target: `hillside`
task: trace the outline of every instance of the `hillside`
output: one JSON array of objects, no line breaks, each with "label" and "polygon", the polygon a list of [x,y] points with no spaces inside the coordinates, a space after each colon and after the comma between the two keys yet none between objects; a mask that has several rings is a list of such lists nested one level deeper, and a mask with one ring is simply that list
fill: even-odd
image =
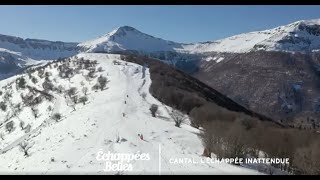
[{"label": "hillside", "polygon": [[[1,81],[2,101],[7,98],[5,102],[7,109],[0,114],[2,121],[0,130],[2,137],[0,144],[0,172],[36,174],[52,174],[60,171],[66,174],[106,174],[159,174],[159,146],[161,146],[161,174],[199,173],[212,174],[254,174],[258,172],[241,167],[225,164],[172,164],[168,163],[170,158],[193,158],[199,161],[203,149],[201,141],[197,135],[199,130],[190,126],[189,119],[180,128],[176,128],[170,114],[171,108],[158,101],[148,92],[151,82],[149,69],[132,63],[121,61],[119,55],[103,54],[80,54],[75,58],[64,61],[58,61],[47,65],[43,68],[32,70],[26,74],[20,75]],[[110,151],[114,153],[150,153],[150,161],[132,161],[134,172],[103,172],[104,162],[96,160],[97,153],[102,150],[105,152]],[[101,76],[108,78],[106,87],[102,90],[98,87],[94,91],[90,87],[96,87],[97,78]],[[159,106],[156,117],[152,117],[149,109],[152,103]],[[21,87],[17,89],[15,81],[18,77],[23,77],[26,83],[18,83]],[[103,67],[93,75],[88,72],[93,67]],[[28,144],[27,155],[20,149],[23,143]],[[6,127],[9,122],[13,122],[13,127],[9,131]],[[82,98],[86,92],[88,101],[81,102]],[[76,92],[70,93],[71,87],[77,87]],[[68,73],[69,68],[74,69],[76,73]],[[139,139],[138,134],[143,134],[144,140]],[[88,92],[82,91],[83,87],[88,87]],[[61,114],[61,118],[58,118],[57,113]],[[75,97],[78,99],[74,105]],[[39,81],[30,80],[35,78]]]}]

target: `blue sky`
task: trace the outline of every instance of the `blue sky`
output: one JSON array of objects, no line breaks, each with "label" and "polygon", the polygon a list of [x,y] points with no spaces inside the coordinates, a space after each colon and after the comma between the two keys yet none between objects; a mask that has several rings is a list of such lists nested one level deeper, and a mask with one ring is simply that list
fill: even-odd
[{"label": "blue sky", "polygon": [[2,6],[0,8],[0,34],[13,35],[18,37],[79,42],[91,39],[107,33],[115,28],[119,26],[128,25],[148,34],[165,39],[180,42],[198,42],[210,40],[215,40],[241,33],[258,30],[262,30],[290,23],[299,20],[320,18],[320,6],[243,6],[186,6],[127,6],[79,6],[72,5],[64,6]]}]

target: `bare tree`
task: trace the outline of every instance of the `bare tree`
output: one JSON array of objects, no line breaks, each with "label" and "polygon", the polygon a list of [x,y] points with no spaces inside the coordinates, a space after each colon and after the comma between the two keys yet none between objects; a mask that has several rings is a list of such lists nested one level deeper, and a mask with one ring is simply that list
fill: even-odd
[{"label": "bare tree", "polygon": [[13,112],[14,116],[16,116],[22,111],[22,107],[21,103],[17,103],[19,104],[14,105]]},{"label": "bare tree", "polygon": [[12,96],[12,90],[8,90],[10,91],[6,91],[3,97],[3,100],[6,102],[10,101],[10,99]]},{"label": "bare tree", "polygon": [[34,84],[38,83],[38,81],[36,77],[32,76],[31,79],[31,80]]},{"label": "bare tree", "polygon": [[28,157],[29,155],[29,151],[28,153],[29,149],[33,146],[26,141],[24,141],[19,144],[20,151],[24,152],[24,156]]},{"label": "bare tree", "polygon": [[58,93],[63,93],[64,89],[65,90],[63,86],[61,85],[60,84],[57,88]]},{"label": "bare tree", "polygon": [[152,117],[156,117],[156,113],[158,109],[158,105],[154,104],[152,104],[149,110],[151,111]]},{"label": "bare tree", "polygon": [[6,130],[10,133],[14,130],[14,123],[15,122],[12,121],[8,122],[5,126]]},{"label": "bare tree", "polygon": [[78,96],[77,95],[73,95],[75,96],[71,96],[73,97],[71,98],[74,104],[77,104],[78,102]]},{"label": "bare tree", "polygon": [[29,133],[31,129],[31,125],[29,124],[24,128],[25,132],[25,133]]},{"label": "bare tree", "polygon": [[24,121],[20,121],[19,125],[22,131],[23,129],[24,131],[24,125],[25,125]]},{"label": "bare tree", "polygon": [[79,98],[79,102],[82,102],[84,106],[85,104],[88,100],[87,96],[84,96]]},{"label": "bare tree", "polygon": [[24,78],[25,77],[19,77],[21,78],[17,78],[16,82],[17,84],[17,88],[21,88],[22,89],[26,88],[26,82]]},{"label": "bare tree", "polygon": [[0,137],[3,141],[4,139],[4,133],[1,132],[0,135]]},{"label": "bare tree", "polygon": [[76,111],[76,104],[72,103],[71,105],[70,103],[70,107],[74,110],[72,111]]},{"label": "bare tree", "polygon": [[37,108],[33,107],[31,109],[32,111],[32,113],[36,119],[37,118],[39,117],[39,110]]},{"label": "bare tree", "polygon": [[77,92],[77,88],[75,87],[70,88],[68,91],[67,89],[67,94],[70,98],[76,94]]},{"label": "bare tree", "polygon": [[177,127],[180,127],[182,123],[183,121],[184,123],[185,118],[184,114],[181,112],[175,109],[174,108],[170,114],[173,119],[175,123],[176,128]]},{"label": "bare tree", "polygon": [[42,69],[38,69],[38,75],[41,79],[44,78],[44,70]]},{"label": "bare tree", "polygon": [[147,95],[147,93],[143,92],[141,95],[143,99],[145,99]]},{"label": "bare tree", "polygon": [[56,121],[57,123],[61,118],[62,117],[60,113],[55,113],[54,115],[53,113],[52,119]]},{"label": "bare tree", "polygon": [[95,72],[96,74],[95,70],[91,70],[88,74],[88,77],[91,78],[95,78],[96,76]]},{"label": "bare tree", "polygon": [[45,80],[42,85],[43,89],[46,91],[52,90],[51,91],[54,89],[54,86],[52,82],[48,80]]},{"label": "bare tree", "polygon": [[83,95],[87,95],[88,91],[88,88],[87,87],[83,87],[82,90],[82,92],[85,94]]},{"label": "bare tree", "polygon": [[76,104],[75,104],[73,99],[69,97],[67,97],[66,100],[67,105],[71,107],[73,110],[74,111],[76,111]]},{"label": "bare tree", "polygon": [[47,109],[48,112],[49,110],[49,112],[53,110],[53,108],[50,104]]},{"label": "bare tree", "polygon": [[100,89],[100,85],[98,83],[96,84],[92,87],[92,91],[93,90],[96,92],[98,92],[96,91]]},{"label": "bare tree", "polygon": [[53,74],[51,72],[45,72],[45,77],[49,77]]},{"label": "bare tree", "polygon": [[106,86],[109,81],[105,76],[104,78],[101,74],[99,78],[98,76],[98,82],[100,85],[101,92],[103,89],[105,89]]},{"label": "bare tree", "polygon": [[1,103],[0,101],[0,109],[5,112],[7,108],[7,107],[6,103],[2,101]]}]

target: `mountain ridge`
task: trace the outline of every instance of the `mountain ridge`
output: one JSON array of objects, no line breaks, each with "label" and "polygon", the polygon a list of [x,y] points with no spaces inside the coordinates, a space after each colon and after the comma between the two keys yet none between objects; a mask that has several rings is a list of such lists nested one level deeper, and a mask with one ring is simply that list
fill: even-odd
[{"label": "mountain ridge", "polygon": [[[320,32],[320,19],[315,19],[311,20],[302,20],[291,23],[287,25],[280,26],[270,29],[239,34],[222,39],[204,42],[192,43],[182,43],[166,40],[149,35],[129,26],[122,26],[98,38],[81,43],[77,46],[83,47],[89,52],[101,51],[105,50],[107,52],[114,50],[119,51],[128,50],[147,51],[145,52],[156,51],[174,51],[182,53],[194,53],[217,52],[229,52],[240,53],[258,50],[276,51],[295,52],[310,52],[314,50],[318,50],[320,47],[320,39],[318,36]],[[142,43],[145,47],[141,46],[141,43],[135,42],[130,42],[138,47],[135,47],[130,44],[126,44],[125,41],[136,40],[144,41],[143,37],[139,39],[140,36],[144,36],[148,38],[152,38],[152,44],[147,41]],[[156,42],[160,47],[154,48]],[[95,47],[93,46],[101,48],[99,49],[93,48]],[[117,40],[119,37],[124,39]],[[137,36],[133,38],[132,36]]]},{"label": "mountain ridge", "polygon": [[5,52],[20,56],[17,59],[28,61],[28,59],[39,60],[51,60],[71,56],[81,52],[107,52],[107,53],[123,51],[136,51],[142,53],[165,52],[172,52],[186,54],[199,54],[216,52],[223,53],[243,53],[260,50],[271,51],[298,52],[308,53],[314,51],[319,51],[320,47],[320,19],[315,19],[311,20],[302,20],[291,23],[287,25],[280,26],[270,29],[239,34],[218,40],[213,40],[204,42],[192,43],[180,43],[155,37],[144,33],[130,26],[121,26],[97,38],[79,43],[75,42],[52,41],[30,38],[22,38],[14,36],[0,34],[0,52]]}]

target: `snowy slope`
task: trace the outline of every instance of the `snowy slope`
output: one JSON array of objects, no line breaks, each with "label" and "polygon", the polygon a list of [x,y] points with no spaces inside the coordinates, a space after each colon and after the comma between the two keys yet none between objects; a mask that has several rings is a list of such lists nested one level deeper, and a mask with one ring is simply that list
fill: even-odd
[{"label": "snowy slope", "polygon": [[[9,134],[4,130],[4,125],[0,126],[0,133],[4,133],[4,140],[0,140],[0,174],[14,173],[29,174],[51,174],[55,173],[72,174],[159,174],[159,163],[161,174],[202,174],[259,174],[258,172],[244,168],[227,164],[173,164],[169,163],[169,158],[192,158],[199,161],[203,150],[201,142],[198,136],[198,130],[191,127],[187,121],[181,128],[175,127],[173,121],[168,113],[171,108],[164,105],[150,95],[149,88],[151,81],[149,71],[136,64],[121,61],[119,55],[103,54],[79,54],[78,57],[98,61],[98,67],[102,67],[104,71],[96,73],[105,76],[111,81],[107,84],[108,89],[95,91],[91,90],[96,81],[86,81],[83,75],[88,73],[84,69],[69,80],[59,78],[57,69],[47,67],[44,71],[52,73],[51,81],[56,81],[55,86],[61,85],[67,88],[76,86],[79,90],[78,94],[82,96],[81,86],[89,87],[88,97],[90,101],[85,105],[77,103],[75,112],[68,105],[63,95],[53,92],[54,98],[53,102],[45,101],[38,106],[41,116],[35,119],[31,114],[30,108],[25,107],[19,115],[13,119],[17,128]],[[133,161],[133,172],[104,172],[105,163],[96,159],[97,153],[102,150],[105,152],[110,151],[114,153],[149,153],[151,161]],[[33,146],[29,150],[30,156],[26,158],[17,146],[21,141],[26,141]],[[159,104],[159,113],[157,118],[152,117],[149,110],[151,104]],[[30,133],[25,134],[18,125],[21,120],[32,126]],[[19,102],[20,92],[27,93],[26,90],[16,90],[13,83],[12,88],[14,95],[13,103]],[[62,120],[58,122],[51,120],[49,116],[58,112],[62,114]],[[0,86],[4,87],[14,81],[17,77],[15,76],[0,82]],[[39,83],[33,85],[42,90],[41,84],[44,80],[39,78]],[[112,60],[117,60],[121,65],[114,65]],[[144,140],[139,139],[138,134],[144,135]],[[4,119],[5,113],[1,112],[0,119]],[[53,111],[48,111],[49,104],[53,107]],[[27,83],[32,85],[29,79],[25,76]],[[147,94],[145,98],[141,97],[143,93]],[[159,157],[159,145],[162,150]]]},{"label": "snowy slope", "polygon": [[219,52],[229,52],[240,53],[257,50],[278,51],[301,52],[310,52],[317,49],[320,49],[320,19],[313,20],[305,20],[299,21],[286,25],[267,30],[245,33],[237,35],[220,40],[211,42],[203,43],[197,43],[193,45],[185,46],[185,49],[191,52],[197,52],[197,53],[214,51]]},{"label": "snowy slope", "polygon": [[268,39],[272,36],[272,35],[267,32],[249,32],[251,33],[247,33],[233,36],[223,39],[215,41],[202,43],[197,43],[190,45],[188,45],[184,46],[185,51],[193,53],[214,52],[227,52],[238,53],[247,52],[251,50],[252,50],[255,45]]}]

